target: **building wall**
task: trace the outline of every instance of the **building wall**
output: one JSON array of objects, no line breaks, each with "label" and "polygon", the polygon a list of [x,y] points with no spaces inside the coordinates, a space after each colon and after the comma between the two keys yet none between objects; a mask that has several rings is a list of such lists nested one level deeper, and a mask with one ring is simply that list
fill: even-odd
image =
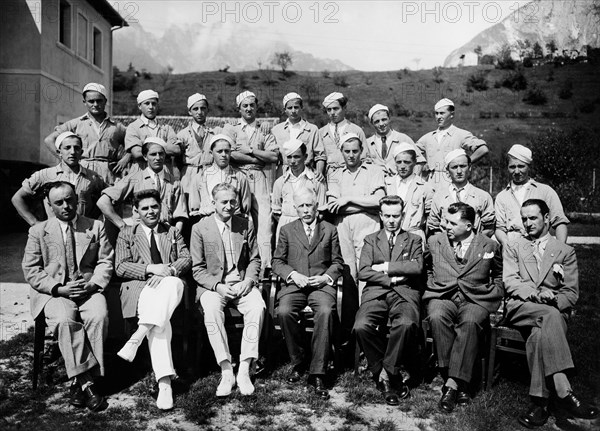
[{"label": "building wall", "polygon": [[[55,163],[56,159],[44,146],[43,139],[60,123],[86,112],[81,95],[82,88],[89,82],[98,82],[111,89],[112,62],[111,58],[112,36],[110,24],[93,9],[87,0],[66,0],[71,6],[71,30],[70,47],[59,42],[59,21],[60,0],[44,0],[27,4],[26,0],[3,0],[3,4],[12,19],[5,19],[0,29],[2,53],[0,57],[0,102],[0,161],[25,161],[49,165]],[[93,64],[93,28],[98,28],[102,36],[101,68]],[[86,19],[87,45],[81,49],[78,43],[82,40],[78,20],[80,15]]]}]

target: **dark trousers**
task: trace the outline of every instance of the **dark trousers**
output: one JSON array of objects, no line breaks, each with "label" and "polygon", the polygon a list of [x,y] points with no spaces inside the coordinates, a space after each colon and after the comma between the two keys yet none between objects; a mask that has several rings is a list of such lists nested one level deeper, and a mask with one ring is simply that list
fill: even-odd
[{"label": "dark trousers", "polygon": [[442,368],[448,367],[448,377],[457,378],[466,382],[470,382],[474,364],[479,348],[479,344],[484,324],[489,316],[488,311],[479,305],[466,301],[463,295],[459,292],[450,299],[433,299],[429,301],[427,306],[428,314],[427,318],[430,323],[439,365]]},{"label": "dark trousers", "polygon": [[308,294],[301,292],[288,293],[279,299],[278,312],[279,319],[292,365],[297,366],[303,363],[306,357],[305,350],[303,346],[304,329],[300,322],[300,312],[308,305],[314,313],[314,327],[311,344],[312,356],[309,373],[316,375],[325,375],[331,343],[333,339],[334,321],[336,303],[333,296],[320,290],[314,290]]},{"label": "dark trousers", "polygon": [[[415,295],[408,300],[393,290],[385,295],[362,304],[357,312],[354,330],[358,341],[367,359],[369,368],[374,376],[378,376],[383,367],[390,376],[398,376],[403,365],[408,369],[412,369],[418,356],[418,340],[420,316],[419,295],[415,290]],[[388,319],[392,322],[389,334],[389,340],[386,340],[385,332],[377,329],[388,325]]]}]

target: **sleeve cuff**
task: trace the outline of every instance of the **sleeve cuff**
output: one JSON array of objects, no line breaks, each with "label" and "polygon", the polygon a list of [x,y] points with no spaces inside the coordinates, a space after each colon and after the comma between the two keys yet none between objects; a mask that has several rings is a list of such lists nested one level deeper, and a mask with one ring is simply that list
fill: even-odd
[{"label": "sleeve cuff", "polygon": [[61,285],[60,284],[56,284],[51,290],[51,293],[52,297],[59,297],[58,290]]},{"label": "sleeve cuff", "polygon": [[327,285],[328,284],[329,286],[333,286],[334,285],[334,281],[330,275],[326,274],[325,275],[328,279]]},{"label": "sleeve cuff", "polygon": [[297,273],[297,271],[293,271],[287,276],[286,281],[286,283],[290,283],[291,282],[291,278],[293,274]]}]

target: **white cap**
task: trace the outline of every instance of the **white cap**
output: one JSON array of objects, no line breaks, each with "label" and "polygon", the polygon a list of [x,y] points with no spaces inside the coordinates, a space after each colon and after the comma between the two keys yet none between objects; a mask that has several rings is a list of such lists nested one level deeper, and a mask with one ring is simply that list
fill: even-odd
[{"label": "white cap", "polygon": [[198,93],[196,93],[190,96],[189,95],[187,102],[187,106],[188,110],[196,103],[202,100],[208,101],[205,95]]},{"label": "white cap", "polygon": [[341,148],[344,143],[349,141],[353,139],[357,139],[362,145],[362,142],[359,136],[355,133],[346,133],[340,137],[339,148]]},{"label": "white cap", "polygon": [[251,97],[255,97],[253,98],[257,99],[256,95],[252,92],[248,91],[245,91],[237,95],[236,100],[236,105],[239,107],[243,101],[245,99]]},{"label": "white cap", "polygon": [[89,83],[84,86],[84,87],[82,91],[82,95],[86,93],[88,91],[95,91],[101,94],[106,98],[108,98],[106,89],[103,85],[96,83]]},{"label": "white cap", "polygon": [[149,99],[156,98],[158,101],[159,97],[158,93],[153,90],[143,90],[138,94],[137,99],[137,103],[138,105]]},{"label": "white cap", "polygon": [[450,163],[455,159],[461,156],[467,156],[467,154],[464,149],[460,148],[459,149],[455,149],[449,152],[444,159],[444,167],[447,168]]},{"label": "white cap", "polygon": [[411,144],[406,142],[402,142],[398,145],[393,148],[392,153],[392,157],[394,160],[398,154],[409,151],[414,151],[416,156],[417,157],[418,157],[420,153],[413,144]]},{"label": "white cap", "polygon": [[233,148],[234,144],[234,143],[232,139],[228,135],[222,134],[216,134],[210,139],[209,144],[209,149],[213,150],[212,149],[213,145],[218,141],[220,140],[224,140],[228,142]]},{"label": "white cap", "polygon": [[166,148],[167,145],[165,141],[162,139],[158,137],[154,137],[150,136],[151,137],[147,137],[144,141],[144,144],[148,143],[152,143],[160,145],[164,148]]},{"label": "white cap", "polygon": [[330,106],[333,103],[344,97],[345,96],[341,93],[337,92],[333,92],[326,96],[322,104],[326,108]]},{"label": "white cap", "polygon": [[55,141],[55,146],[57,150],[59,150],[62,143],[66,138],[71,137],[75,137],[79,138],[80,137],[76,134],[70,131],[66,131],[58,135],[58,136]]},{"label": "white cap", "polygon": [[440,100],[435,104],[434,109],[436,111],[446,106],[455,106],[453,101],[447,98],[444,98]]},{"label": "white cap", "polygon": [[514,144],[508,152],[508,155],[522,161],[527,164],[531,164],[532,160],[532,151],[528,148],[524,146],[519,144]]},{"label": "white cap", "polygon": [[372,120],[372,118],[375,113],[383,110],[389,113],[389,108],[386,106],[381,104],[377,104],[370,108],[370,109],[368,113],[368,117],[371,122]]},{"label": "white cap", "polygon": [[286,94],[283,99],[283,107],[285,108],[287,103],[291,100],[297,99],[302,100],[303,100],[301,96],[297,93],[293,92],[289,92],[291,93]]},{"label": "white cap", "polygon": [[299,149],[304,143],[301,140],[297,139],[290,139],[283,144],[283,152],[285,157],[289,156]]}]

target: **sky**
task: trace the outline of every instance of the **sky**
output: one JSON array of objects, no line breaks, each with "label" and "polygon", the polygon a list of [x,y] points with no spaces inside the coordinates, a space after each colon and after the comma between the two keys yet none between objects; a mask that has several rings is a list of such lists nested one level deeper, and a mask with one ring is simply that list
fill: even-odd
[{"label": "sky", "polygon": [[[356,69],[367,71],[394,70],[405,67],[413,69],[441,66],[449,53],[466,43],[480,32],[500,22],[529,1],[507,0],[485,1],[442,1],[428,0],[364,1],[352,0],[330,1],[275,1],[265,0],[251,1],[143,0],[139,1],[110,1],[114,8],[129,22],[138,22],[145,30],[160,36],[171,26],[185,24],[210,25],[219,33],[220,23],[233,26],[248,37],[274,42],[283,38],[296,50],[306,52],[321,58],[337,59]],[[518,16],[511,19],[523,19]]]}]

